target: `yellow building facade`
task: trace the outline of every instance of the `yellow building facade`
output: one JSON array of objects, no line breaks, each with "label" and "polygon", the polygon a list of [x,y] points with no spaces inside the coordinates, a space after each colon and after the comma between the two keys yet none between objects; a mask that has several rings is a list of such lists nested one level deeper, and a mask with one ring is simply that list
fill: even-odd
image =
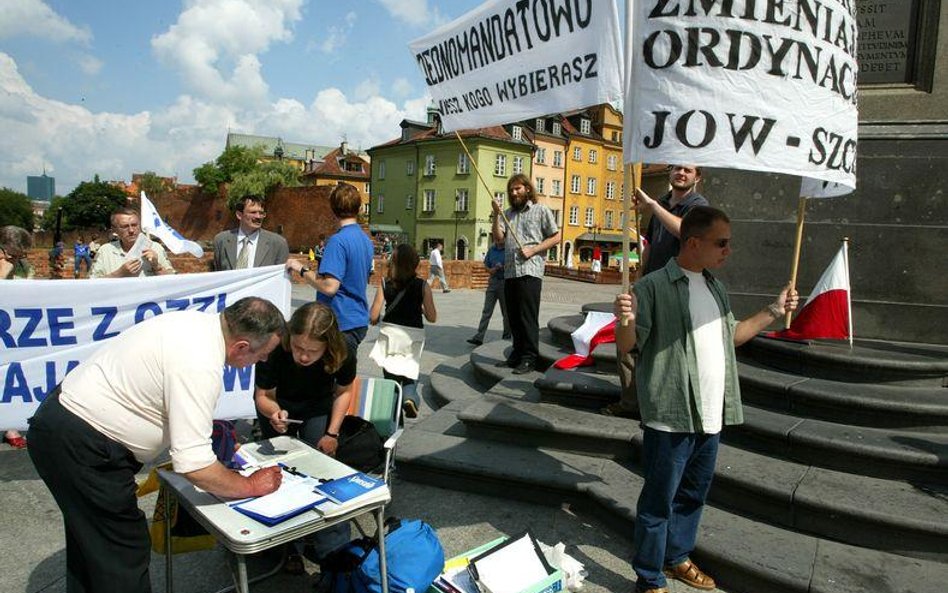
[{"label": "yellow building facade", "polygon": [[[564,207],[566,156],[566,137],[563,131],[562,124],[558,117],[542,117],[522,123],[530,141],[534,144],[533,174],[532,178],[537,194],[538,202],[547,206],[553,211],[557,224],[562,228],[564,224]],[[549,261],[561,262],[561,245],[549,249],[547,256]]]},{"label": "yellow building facade", "polygon": [[592,246],[585,236],[595,236],[602,211],[601,197],[604,185],[603,173],[603,139],[594,131],[592,115],[587,110],[561,116],[561,123],[567,139],[565,159],[564,198],[564,220],[561,243],[562,263],[569,267],[578,267],[582,264],[588,266],[592,253]]}]

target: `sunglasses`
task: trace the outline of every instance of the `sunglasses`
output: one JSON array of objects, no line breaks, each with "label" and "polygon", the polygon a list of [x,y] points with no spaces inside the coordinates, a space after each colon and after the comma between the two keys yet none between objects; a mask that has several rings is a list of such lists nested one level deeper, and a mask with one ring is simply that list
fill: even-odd
[{"label": "sunglasses", "polygon": [[723,238],[721,239],[703,239],[701,240],[711,241],[715,247],[720,248],[718,249],[723,249],[729,246],[731,239],[729,238]]}]

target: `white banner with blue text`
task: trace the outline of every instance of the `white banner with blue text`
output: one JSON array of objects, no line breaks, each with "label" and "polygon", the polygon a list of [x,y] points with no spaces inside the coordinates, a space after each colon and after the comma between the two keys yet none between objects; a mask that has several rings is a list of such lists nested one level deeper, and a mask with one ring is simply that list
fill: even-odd
[{"label": "white banner with blue text", "polygon": [[675,163],[791,174],[842,184],[855,189],[857,144],[857,4],[856,0],[726,1],[632,0],[633,48],[627,59],[631,69],[625,103],[625,162]]},{"label": "white banner with blue text", "polygon": [[618,14],[614,0],[491,0],[409,45],[441,117],[444,132],[485,127],[521,121],[541,116],[620,100],[622,95],[621,75],[622,61]]},{"label": "white banner with blue text", "polygon": [[[4,429],[24,429],[40,402],[70,371],[87,358],[104,342],[135,324],[166,312],[182,310],[195,310],[216,314],[243,297],[256,296],[270,300],[286,315],[290,313],[291,287],[283,265],[222,272],[111,279],[65,280],[16,280],[3,282],[0,316],[0,379],[3,388],[0,397],[0,426]],[[214,418],[229,419],[254,416],[252,366],[240,369],[226,366],[222,369],[223,389]]]}]

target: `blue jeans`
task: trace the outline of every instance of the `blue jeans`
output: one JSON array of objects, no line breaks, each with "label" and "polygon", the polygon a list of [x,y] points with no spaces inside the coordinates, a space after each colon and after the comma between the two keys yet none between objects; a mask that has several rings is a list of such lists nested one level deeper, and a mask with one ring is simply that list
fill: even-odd
[{"label": "blue jeans", "polygon": [[633,567],[638,578],[636,590],[643,591],[647,589],[666,586],[666,579],[662,571],[665,566],[673,566],[687,560],[694,547],[703,507],[712,481],[720,435],[663,432],[646,427],[644,431],[643,464],[645,483],[638,500],[634,536],[636,553],[633,558]]}]

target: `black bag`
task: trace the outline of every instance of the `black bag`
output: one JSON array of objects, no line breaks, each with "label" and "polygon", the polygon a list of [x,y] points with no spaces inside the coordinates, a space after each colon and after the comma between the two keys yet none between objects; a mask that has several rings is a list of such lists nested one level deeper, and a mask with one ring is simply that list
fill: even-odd
[{"label": "black bag", "polygon": [[336,457],[339,461],[361,472],[370,473],[381,471],[385,459],[382,439],[373,424],[359,417],[346,415],[341,426]]}]

